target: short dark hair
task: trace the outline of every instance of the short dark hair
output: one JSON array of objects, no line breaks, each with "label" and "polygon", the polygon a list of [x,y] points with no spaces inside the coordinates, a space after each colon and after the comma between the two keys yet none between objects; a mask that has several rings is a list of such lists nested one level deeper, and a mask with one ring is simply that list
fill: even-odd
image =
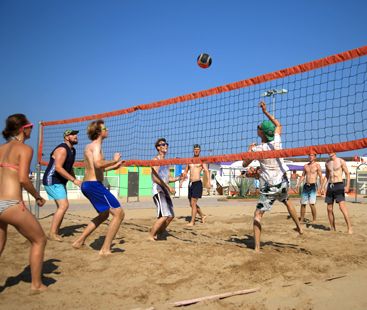
[{"label": "short dark hair", "polygon": [[196,148],[202,149],[201,148],[199,144],[194,144],[193,148],[195,149]]},{"label": "short dark hair", "polygon": [[159,138],[155,143],[155,147],[158,151],[158,146],[160,143],[161,142],[167,143],[166,139],[164,138]]}]

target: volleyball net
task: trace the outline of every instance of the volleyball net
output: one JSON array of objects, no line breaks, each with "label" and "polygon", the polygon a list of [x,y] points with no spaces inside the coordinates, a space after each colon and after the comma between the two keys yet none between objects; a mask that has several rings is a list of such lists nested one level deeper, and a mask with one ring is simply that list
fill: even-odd
[{"label": "volleyball net", "polygon": [[[89,122],[102,118],[109,130],[109,136],[103,143],[103,150],[106,159],[112,159],[114,152],[120,152],[127,165],[149,166],[153,164],[151,160],[157,153],[153,143],[159,138],[164,136],[169,144],[169,151],[165,159],[154,164],[182,164],[204,162],[223,162],[252,159],[301,156],[311,153],[323,154],[333,152],[350,151],[367,147],[367,88],[366,84],[367,72],[367,45],[359,48],[289,68],[237,82],[190,94],[169,99],[110,112],[63,120],[40,122],[40,134],[38,152],[38,162],[42,165],[47,165],[51,151],[63,140],[63,132],[67,129],[79,130],[77,150],[77,165],[82,166],[84,148],[89,142],[86,131]],[[253,153],[247,151],[249,145],[259,140],[257,136],[257,125],[267,118],[259,107],[259,100],[263,100],[267,103],[268,111],[279,120],[283,127],[282,138],[283,150]],[[193,144],[201,144],[201,158],[192,158]]]}]

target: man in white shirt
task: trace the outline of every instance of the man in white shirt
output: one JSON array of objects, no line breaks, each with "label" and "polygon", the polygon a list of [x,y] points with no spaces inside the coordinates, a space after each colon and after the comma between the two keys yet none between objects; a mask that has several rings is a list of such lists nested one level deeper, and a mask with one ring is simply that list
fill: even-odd
[{"label": "man in white shirt", "polygon": [[[288,202],[288,192],[289,184],[286,175],[288,168],[285,164],[283,158],[273,158],[269,159],[259,159],[260,165],[260,197],[255,211],[253,225],[255,244],[255,251],[260,252],[261,220],[265,212],[271,210],[272,206],[276,200],[282,202],[286,206],[289,213],[297,227],[297,230],[301,235],[303,232],[299,222],[295,208]],[[269,119],[262,122],[258,127],[257,132],[262,141],[261,145],[251,144],[248,151],[256,152],[282,149],[281,136],[282,127],[279,121],[267,111],[265,102],[259,102],[263,112]],[[245,160],[242,165],[246,167],[253,161],[251,160]]]}]

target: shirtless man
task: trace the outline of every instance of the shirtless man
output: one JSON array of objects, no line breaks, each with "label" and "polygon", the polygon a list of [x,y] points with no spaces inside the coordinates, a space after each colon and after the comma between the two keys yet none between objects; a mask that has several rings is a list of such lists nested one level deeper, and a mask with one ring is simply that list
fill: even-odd
[{"label": "shirtless man", "polygon": [[[188,198],[190,203],[191,209],[191,221],[186,225],[191,226],[195,225],[196,214],[198,213],[201,218],[201,222],[205,223],[206,216],[201,209],[197,204],[198,199],[202,197],[203,185],[201,179],[201,173],[202,169],[206,175],[206,182],[205,187],[210,189],[210,177],[208,168],[207,164],[190,164],[186,166],[186,167],[183,173],[183,181],[187,176],[187,175],[190,170],[190,181],[189,185]],[[194,156],[192,157],[200,157],[201,148],[199,144],[195,144],[193,148]]]},{"label": "shirtless man", "polygon": [[303,187],[301,197],[300,222],[304,222],[305,220],[306,204],[309,203],[311,209],[312,217],[313,218],[312,222],[316,222],[316,208],[315,208],[317,188],[317,179],[319,176],[321,191],[322,196],[323,194],[323,188],[324,184],[322,182],[323,178],[322,177],[322,173],[320,164],[316,162],[316,154],[309,154],[309,162],[304,166],[303,173],[298,182],[296,186],[297,190],[306,177],[306,181]]},{"label": "shirtless man", "polygon": [[[339,207],[344,217],[346,224],[347,224],[348,234],[352,234],[353,233],[347,207],[345,204],[345,192],[349,192],[350,182],[350,175],[346,164],[344,160],[337,157],[335,153],[329,153],[330,159],[326,163],[326,178],[328,182],[325,200],[327,204],[327,208],[328,216],[330,224],[332,230],[336,231],[335,222],[335,218],[333,210],[333,206],[334,200],[339,203]],[[344,186],[343,177],[343,171],[346,177],[346,186]]]},{"label": "shirtless man", "polygon": [[121,166],[123,162],[119,153],[114,154],[113,160],[105,160],[102,149],[102,143],[104,139],[108,137],[108,129],[105,125],[103,120],[98,120],[90,123],[87,130],[88,136],[92,142],[86,146],[84,152],[85,176],[81,188],[84,195],[89,199],[93,206],[99,214],[88,225],[80,237],[76,239],[72,246],[75,248],[80,248],[91,233],[112,214],[113,217],[109,225],[105,239],[99,254],[105,256],[111,254],[111,244],[117,232],[124,217],[124,213],[118,201],[103,185],[103,172],[110,170],[117,169]]}]

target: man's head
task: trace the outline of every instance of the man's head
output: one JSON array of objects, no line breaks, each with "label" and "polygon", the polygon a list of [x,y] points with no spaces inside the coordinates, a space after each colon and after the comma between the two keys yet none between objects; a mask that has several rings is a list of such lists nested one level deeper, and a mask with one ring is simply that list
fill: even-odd
[{"label": "man's head", "polygon": [[270,142],[274,140],[275,126],[270,120],[265,120],[259,125],[258,126],[258,134],[262,137],[263,134],[264,136],[268,142]]},{"label": "man's head", "polygon": [[78,142],[78,138],[77,134],[80,132],[77,130],[76,130],[69,129],[64,131],[64,141],[67,142],[68,142],[72,145],[76,145]]},{"label": "man's head", "polygon": [[329,154],[330,159],[332,159],[336,158],[336,153],[334,152],[330,153]]},{"label": "man's head", "polygon": [[102,138],[103,139],[107,137],[108,135],[108,129],[105,125],[104,121],[100,119],[101,120],[92,121],[89,125],[87,129],[87,132],[89,139],[93,141],[97,139],[101,136]]},{"label": "man's head", "polygon": [[309,161],[312,162],[316,160],[316,154],[312,153],[310,154],[309,155]]},{"label": "man's head", "polygon": [[165,138],[159,138],[155,143],[155,147],[158,152],[165,152],[163,153],[167,152],[168,146],[169,145],[166,140]]},{"label": "man's head", "polygon": [[194,156],[197,157],[200,155],[201,149],[200,145],[198,144],[194,144],[193,148]]}]

